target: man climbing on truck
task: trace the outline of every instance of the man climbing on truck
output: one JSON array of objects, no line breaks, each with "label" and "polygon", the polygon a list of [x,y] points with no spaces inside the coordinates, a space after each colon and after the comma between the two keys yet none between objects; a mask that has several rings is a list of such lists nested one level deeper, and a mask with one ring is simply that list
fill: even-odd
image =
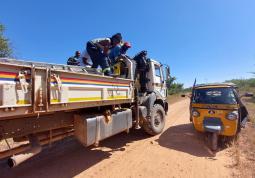
[{"label": "man climbing on truck", "polygon": [[108,53],[110,48],[112,48],[121,43],[122,39],[122,37],[120,33],[117,33],[110,38],[99,38],[91,40],[88,42],[87,43],[86,49],[92,61],[92,68],[97,68],[99,65],[102,69],[102,71],[104,74],[109,76],[111,73],[111,72],[108,60]]}]

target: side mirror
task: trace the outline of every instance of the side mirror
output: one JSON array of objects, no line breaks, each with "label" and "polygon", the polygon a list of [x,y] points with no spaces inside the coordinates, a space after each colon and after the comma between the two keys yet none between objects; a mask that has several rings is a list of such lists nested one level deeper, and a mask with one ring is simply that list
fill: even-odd
[{"label": "side mirror", "polygon": [[167,78],[170,79],[170,69],[167,65]]},{"label": "side mirror", "polygon": [[245,94],[240,97],[253,97],[255,95],[252,93],[245,93]]}]

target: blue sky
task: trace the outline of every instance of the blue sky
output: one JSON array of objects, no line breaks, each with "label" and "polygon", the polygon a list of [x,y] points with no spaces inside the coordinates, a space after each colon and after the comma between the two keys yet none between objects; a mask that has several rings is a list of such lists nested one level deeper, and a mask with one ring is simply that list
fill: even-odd
[{"label": "blue sky", "polygon": [[237,78],[246,78],[253,77],[249,72],[255,70],[255,0],[249,0],[162,0],[155,1],[151,0],[130,0],[126,1],[110,0],[106,1],[100,0],[96,1],[74,0],[70,1],[64,0],[45,0],[41,1],[27,0],[1,0],[0,23],[3,23],[7,29],[5,34],[11,41],[13,45],[16,57],[22,59],[32,60],[56,63],[65,63],[67,58],[72,55],[75,50],[83,50],[87,41],[94,38],[101,37],[107,37],[117,32],[121,32],[124,39],[132,43],[132,48],[129,52],[130,57],[144,49],[148,50],[149,57],[157,59],[163,63],[167,63],[171,68],[172,75],[176,76],[179,82],[184,83],[186,87],[191,86],[196,76],[198,83],[209,82],[220,82],[228,79]]}]

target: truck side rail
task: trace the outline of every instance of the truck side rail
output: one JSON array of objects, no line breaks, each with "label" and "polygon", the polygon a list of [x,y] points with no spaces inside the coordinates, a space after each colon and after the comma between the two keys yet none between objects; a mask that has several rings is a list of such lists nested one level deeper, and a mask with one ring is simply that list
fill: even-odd
[{"label": "truck side rail", "polygon": [[[129,103],[133,102],[133,82],[132,78],[134,74],[130,72],[128,79],[104,76],[95,69],[73,66],[22,61],[5,58],[0,58],[0,120],[4,119],[21,117],[22,116],[31,116],[59,111],[65,111],[91,107]],[[132,62],[128,59],[126,59],[128,67],[132,68]]]}]

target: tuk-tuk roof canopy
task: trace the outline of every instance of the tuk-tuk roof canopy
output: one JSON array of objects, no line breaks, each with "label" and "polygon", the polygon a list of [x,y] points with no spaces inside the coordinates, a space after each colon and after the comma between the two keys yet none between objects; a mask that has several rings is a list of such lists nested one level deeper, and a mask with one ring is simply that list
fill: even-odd
[{"label": "tuk-tuk roof canopy", "polygon": [[195,85],[194,89],[195,88],[209,88],[224,87],[232,87],[237,88],[237,85],[233,83],[207,83],[205,84],[199,84]]}]

